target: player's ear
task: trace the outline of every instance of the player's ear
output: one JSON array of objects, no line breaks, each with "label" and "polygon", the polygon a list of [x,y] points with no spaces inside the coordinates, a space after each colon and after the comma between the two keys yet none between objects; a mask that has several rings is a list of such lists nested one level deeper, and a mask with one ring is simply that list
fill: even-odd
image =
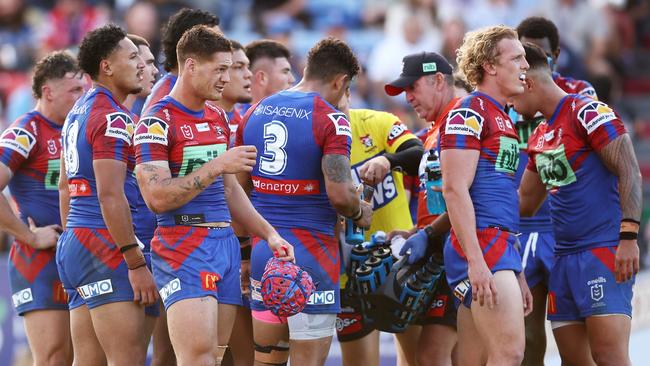
[{"label": "player's ear", "polygon": [[52,100],[52,90],[49,85],[46,84],[46,83],[41,86],[41,98],[47,100]]},{"label": "player's ear", "polygon": [[267,81],[267,75],[265,71],[261,70],[257,70],[253,75],[253,80],[261,85],[265,85]]},{"label": "player's ear", "polygon": [[103,59],[100,61],[99,68],[99,72],[100,74],[103,73],[107,76],[112,76],[113,74],[113,72],[110,61],[107,60],[107,59]]},{"label": "player's ear", "polygon": [[196,64],[195,60],[190,57],[188,57],[184,62],[184,66],[183,68],[191,73],[194,73],[196,68]]},{"label": "player's ear", "polygon": [[496,65],[486,61],[487,62],[484,62],[482,66],[484,71],[488,74],[493,76],[496,75]]},{"label": "player's ear", "polygon": [[339,74],[334,77],[333,81],[333,85],[335,90],[339,91],[347,87],[348,86],[349,76],[346,74]]}]

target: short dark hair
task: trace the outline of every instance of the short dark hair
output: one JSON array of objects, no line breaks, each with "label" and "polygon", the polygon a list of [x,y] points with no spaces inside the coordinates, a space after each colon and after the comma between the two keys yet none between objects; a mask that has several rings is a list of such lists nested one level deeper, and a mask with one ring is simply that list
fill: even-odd
[{"label": "short dark hair", "polygon": [[237,42],[239,41],[233,40],[231,38],[230,43],[231,41],[231,46],[233,51],[240,50],[244,50],[244,48],[241,43]]},{"label": "short dark hair", "polygon": [[68,73],[72,73],[76,74],[80,72],[80,69],[76,59],[69,51],[56,51],[48,54],[36,63],[34,69],[34,73],[32,85],[32,91],[35,98],[39,100],[42,96],[42,87],[48,80],[55,79],[61,79]]},{"label": "short dark hair", "polygon": [[221,33],[205,25],[197,25],[192,28],[183,34],[177,45],[178,62],[183,63],[186,59],[191,57],[199,59],[205,59],[217,52],[232,52],[231,42]]},{"label": "short dark hair", "polygon": [[530,42],[525,42],[523,45],[526,54],[525,56],[526,60],[530,67],[530,70],[541,69],[548,69],[549,73],[551,71],[547,56],[542,48],[535,44]]},{"label": "short dark hair", "polygon": [[274,59],[283,57],[289,60],[291,56],[289,49],[284,45],[278,41],[267,39],[260,39],[262,40],[257,40],[250,43],[245,47],[245,52],[250,61],[251,69],[257,60],[264,58]]},{"label": "short dark hair", "polygon": [[143,37],[139,36],[135,34],[127,34],[127,38],[128,38],[134,43],[136,47],[145,46],[150,48],[151,47],[148,41]]},{"label": "short dark hair", "polygon": [[105,59],[119,47],[119,42],[127,36],[126,32],[121,28],[114,24],[108,24],[91,31],[84,37],[80,45],[77,58],[81,69],[88,74],[95,81],[99,73],[99,66],[101,61]]},{"label": "short dark hair", "polygon": [[188,30],[197,25],[206,25],[212,27],[219,25],[220,19],[216,16],[206,11],[198,9],[183,8],[175,14],[171,16],[167,24],[163,26],[161,42],[165,59],[164,66],[165,70],[169,72],[173,70],[178,66],[177,61],[177,45],[184,33]]},{"label": "short dark hair", "polygon": [[305,78],[326,81],[332,80],[336,75],[343,74],[347,75],[351,80],[358,74],[360,69],[358,61],[349,46],[344,42],[331,36],[320,41],[313,47],[310,50],[307,57],[307,64],[305,72]]},{"label": "short dark hair", "polygon": [[552,51],[555,51],[559,49],[559,33],[557,28],[551,20],[543,17],[528,17],[521,22],[516,29],[518,34],[519,38],[523,37],[537,39],[548,38]]}]

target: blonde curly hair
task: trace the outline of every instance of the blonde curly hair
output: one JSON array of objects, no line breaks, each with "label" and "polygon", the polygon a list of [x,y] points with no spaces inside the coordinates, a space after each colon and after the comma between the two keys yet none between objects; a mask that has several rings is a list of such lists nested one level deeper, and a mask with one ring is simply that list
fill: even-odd
[{"label": "blonde curly hair", "polygon": [[483,64],[488,63],[495,64],[499,55],[499,51],[497,44],[503,39],[518,39],[517,33],[515,29],[501,25],[478,29],[475,31],[469,32],[464,36],[463,43],[456,52],[458,68],[464,77],[471,86],[475,87],[483,81],[484,75]]}]

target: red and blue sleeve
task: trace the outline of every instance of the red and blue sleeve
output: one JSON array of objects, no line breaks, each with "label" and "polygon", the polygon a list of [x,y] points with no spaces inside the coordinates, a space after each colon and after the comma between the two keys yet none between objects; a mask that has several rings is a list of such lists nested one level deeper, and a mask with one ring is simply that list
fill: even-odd
[{"label": "red and blue sleeve", "polygon": [[142,118],[135,130],[134,137],[134,149],[136,161],[135,165],[155,161],[169,161],[169,152],[172,142],[171,133],[171,129],[160,116],[153,115],[153,119],[146,117]]},{"label": "red and blue sleeve", "polygon": [[33,125],[28,122],[32,119],[25,115],[15,122],[0,135],[0,161],[10,169],[14,174],[29,157],[36,144],[36,134],[33,129]]},{"label": "red and blue sleeve", "polygon": [[587,142],[595,151],[599,151],[620,136],[627,132],[623,123],[617,114],[606,104],[602,102],[590,100],[585,97],[583,100],[587,99],[587,103],[580,107],[577,117],[578,125],[578,130],[584,132]]},{"label": "red and blue sleeve", "polygon": [[319,98],[317,96],[314,100],[314,108],[312,120],[312,125],[313,135],[316,142],[322,149],[323,155],[332,154],[343,155],[349,157],[351,146],[351,126],[346,115],[334,109]]},{"label": "red and blue sleeve", "polygon": [[242,118],[235,133],[235,141],[234,146],[240,146],[244,145],[243,136],[245,127],[248,121],[248,120],[257,107],[259,103],[259,102],[250,107]]},{"label": "red and blue sleeve", "polygon": [[484,127],[485,117],[480,114],[477,109],[471,107],[471,99],[463,99],[457,107],[449,112],[445,121],[440,130],[440,150],[453,149],[466,149],[481,150],[481,138],[484,133]]},{"label": "red and blue sleeve", "polygon": [[133,122],[130,115],[105,108],[98,108],[90,113],[87,123],[87,141],[92,145],[92,156],[93,160],[102,159],[111,159],[128,163],[129,154],[132,141]]}]

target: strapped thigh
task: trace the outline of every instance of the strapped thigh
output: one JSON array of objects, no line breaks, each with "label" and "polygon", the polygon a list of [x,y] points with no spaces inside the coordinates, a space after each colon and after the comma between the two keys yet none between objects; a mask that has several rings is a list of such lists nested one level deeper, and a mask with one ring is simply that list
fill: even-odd
[{"label": "strapped thigh", "polygon": [[276,345],[270,345],[264,346],[254,343],[255,355],[255,361],[268,364],[275,365],[286,365],[289,358],[289,345],[282,341]]}]

